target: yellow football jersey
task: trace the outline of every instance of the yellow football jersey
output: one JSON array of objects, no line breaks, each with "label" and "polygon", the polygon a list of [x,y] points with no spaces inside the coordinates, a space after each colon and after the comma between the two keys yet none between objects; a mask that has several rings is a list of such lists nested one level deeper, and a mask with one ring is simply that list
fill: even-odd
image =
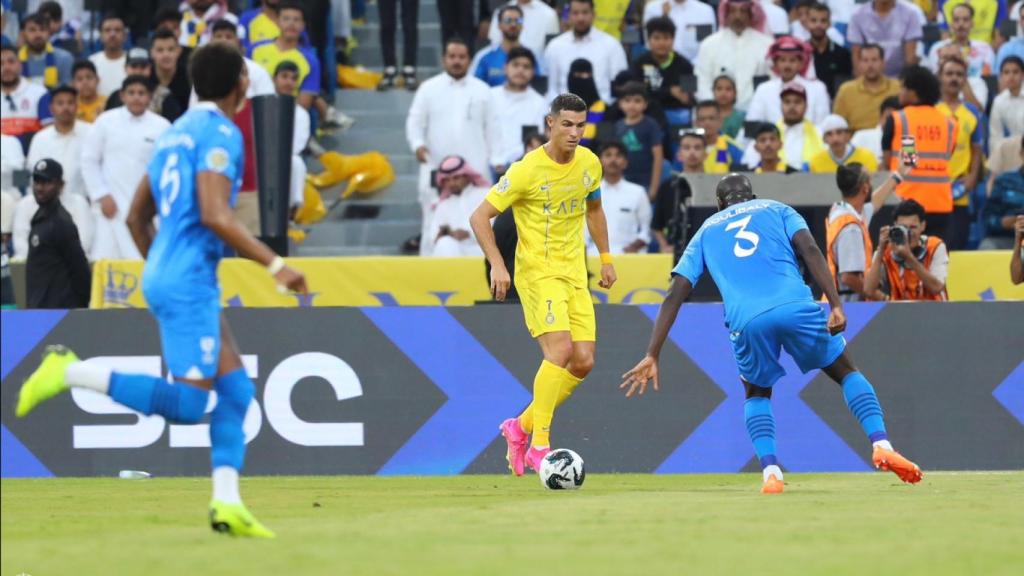
[{"label": "yellow football jersey", "polygon": [[514,163],[486,197],[488,202],[501,212],[510,207],[514,208],[518,239],[515,267],[515,279],[517,287],[548,278],[561,278],[575,287],[587,288],[587,275],[585,259],[585,243],[583,230],[587,201],[599,198],[602,169],[599,159],[592,151],[581,146],[576,149],[573,160],[567,164],[557,164],[541,146]]}]

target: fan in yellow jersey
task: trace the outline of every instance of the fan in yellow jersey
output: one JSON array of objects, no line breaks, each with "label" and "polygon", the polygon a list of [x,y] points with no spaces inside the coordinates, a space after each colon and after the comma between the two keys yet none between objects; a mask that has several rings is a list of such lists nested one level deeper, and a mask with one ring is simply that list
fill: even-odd
[{"label": "fan in yellow jersey", "polygon": [[[593,301],[588,288],[583,228],[584,220],[601,254],[601,287],[610,288],[617,279],[608,249],[607,225],[600,197],[602,167],[596,154],[579,145],[587,120],[587,105],[575,94],[562,94],[553,100],[546,121],[551,139],[513,164],[472,215],[470,224],[491,266],[491,290],[496,300],[503,300],[512,281],[498,248],[489,221],[510,207],[514,209],[519,241],[516,249],[515,284],[520,297],[528,330],[539,344],[544,358],[534,380],[534,399],[519,417],[503,421],[500,432],[507,439],[509,467],[516,476],[522,475],[527,465],[536,470],[550,449],[550,427],[555,409],[564,402],[590,371],[594,364],[596,329]],[[531,447],[527,450],[527,438],[532,434]]]}]

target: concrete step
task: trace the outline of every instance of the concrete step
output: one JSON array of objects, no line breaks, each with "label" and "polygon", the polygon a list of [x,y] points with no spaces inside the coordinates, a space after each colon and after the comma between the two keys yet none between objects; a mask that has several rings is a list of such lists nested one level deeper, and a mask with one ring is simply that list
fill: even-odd
[{"label": "concrete step", "polygon": [[377,129],[369,125],[361,125],[357,123],[356,126],[340,136],[337,150],[343,153],[361,153],[369,151],[378,151],[388,155],[409,153],[409,148],[406,141],[404,129],[399,128],[385,129]]},{"label": "concrete step", "polygon": [[[353,34],[358,41],[358,46],[380,48],[380,24],[373,22],[361,27],[353,29]],[[439,23],[428,23],[420,22],[418,26],[418,42],[419,46],[441,47],[441,29]],[[396,46],[400,56],[401,48],[404,44],[404,37],[400,24],[396,31]]]},{"label": "concrete step", "polygon": [[[383,55],[379,46],[366,46],[360,45],[351,51],[352,62],[370,68],[382,68],[384,64]],[[417,66],[439,66],[441,51],[439,46],[425,46],[421,44],[418,48],[417,53]]]},{"label": "concrete step", "polygon": [[357,114],[363,111],[379,113],[388,112],[405,117],[414,97],[414,93],[403,89],[397,89],[384,92],[372,90],[338,90],[336,97],[336,101],[340,109],[349,114]]},{"label": "concrete step", "polygon": [[346,220],[342,221],[332,220],[321,222],[311,228],[303,245],[309,247],[391,246],[398,248],[403,242],[420,231],[421,223],[419,219],[410,219],[382,220],[375,219],[367,220]]},{"label": "concrete step", "polygon": [[[440,21],[436,3],[426,0],[420,2],[417,14],[417,19],[419,26],[425,23],[434,24],[439,24]],[[366,17],[367,23],[376,23],[380,22],[379,6],[375,3],[366,5]],[[401,13],[399,8],[399,22],[398,26],[400,30],[400,19]]]},{"label": "concrete step", "polygon": [[[392,110],[375,110],[371,111],[365,110],[349,111],[345,112],[357,120],[354,128],[370,128],[380,130],[397,130],[405,132],[406,114],[398,114]],[[341,138],[345,137],[344,133]]]},{"label": "concrete step", "polygon": [[399,255],[400,251],[399,247],[384,246],[308,246],[303,243],[294,246],[294,255],[301,257],[342,257],[365,256],[388,256]]}]

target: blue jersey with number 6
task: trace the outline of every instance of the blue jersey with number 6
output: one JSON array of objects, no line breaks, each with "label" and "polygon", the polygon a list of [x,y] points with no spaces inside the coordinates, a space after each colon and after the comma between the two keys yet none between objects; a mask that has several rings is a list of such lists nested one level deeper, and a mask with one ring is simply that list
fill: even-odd
[{"label": "blue jersey with number 6", "polygon": [[150,249],[143,275],[143,288],[147,298],[172,296],[177,299],[219,297],[216,270],[224,251],[224,244],[211,230],[202,224],[197,188],[197,178],[200,172],[213,172],[227,177],[232,183],[229,204],[234,205],[242,177],[244,157],[242,136],[236,125],[211,103],[204,102],[194,106],[158,139],[153,157],[148,166],[148,175],[159,219],[159,230]]},{"label": "blue jersey with number 6", "polygon": [[787,303],[813,300],[810,289],[803,281],[791,241],[796,232],[807,229],[806,221],[790,206],[771,200],[752,200],[731,206],[707,219],[689,243],[673,273],[685,277],[695,286],[705,270],[709,271],[720,291],[725,307],[726,326],[732,331],[741,331],[750,320],[767,311]]}]

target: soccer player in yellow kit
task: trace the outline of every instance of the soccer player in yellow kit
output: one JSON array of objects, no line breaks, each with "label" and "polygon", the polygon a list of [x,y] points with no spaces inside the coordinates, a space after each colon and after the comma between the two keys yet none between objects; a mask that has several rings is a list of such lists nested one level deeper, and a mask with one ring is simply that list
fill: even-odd
[{"label": "soccer player in yellow kit", "polygon": [[[602,167],[596,154],[579,145],[587,119],[587,105],[575,94],[562,94],[553,100],[546,119],[550,140],[514,163],[471,216],[471,226],[491,266],[491,291],[496,300],[503,300],[512,280],[497,247],[490,221],[505,209],[514,208],[519,241],[516,249],[515,280],[529,333],[539,343],[544,359],[534,379],[533,401],[518,418],[505,419],[500,428],[507,442],[509,466],[514,474],[521,477],[527,465],[538,471],[542,459],[550,450],[550,426],[556,408],[564,402],[592,369],[595,355],[596,325],[592,298],[588,286],[583,228],[584,219],[602,258],[600,286],[609,289],[617,279],[609,252],[607,225],[600,197]],[[533,436],[527,451],[527,438]]]}]

